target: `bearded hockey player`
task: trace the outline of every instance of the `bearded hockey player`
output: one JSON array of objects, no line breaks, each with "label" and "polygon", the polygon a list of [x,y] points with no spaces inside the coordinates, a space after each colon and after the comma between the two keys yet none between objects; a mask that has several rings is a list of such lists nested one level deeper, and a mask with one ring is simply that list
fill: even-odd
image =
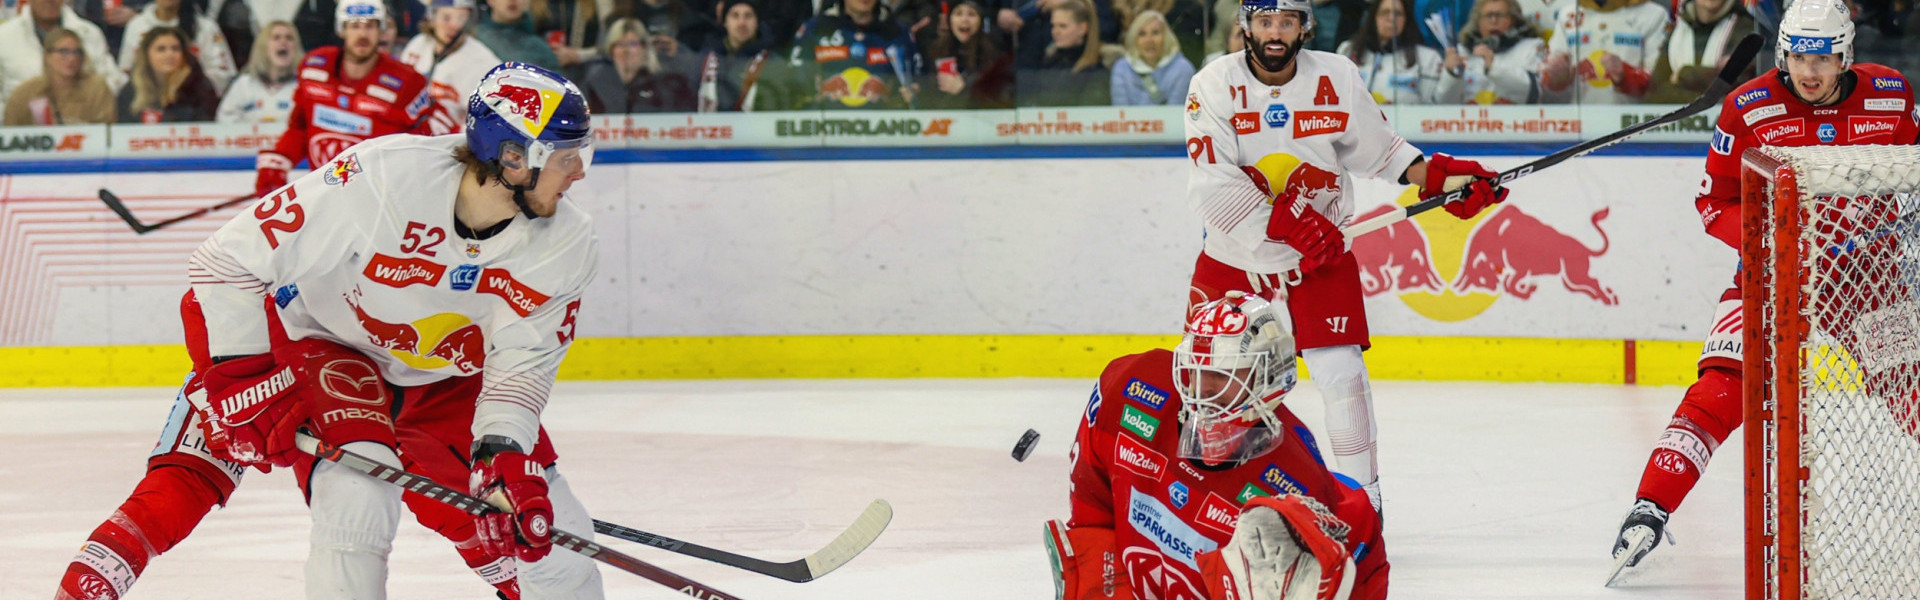
[{"label": "bearded hockey player", "polygon": [[1463,220],[1504,199],[1508,190],[1491,185],[1496,174],[1475,162],[1440,154],[1427,157],[1392,130],[1353,63],[1343,55],[1302,49],[1314,35],[1313,6],[1308,0],[1243,0],[1239,11],[1246,49],[1210,63],[1193,78],[1187,103],[1187,151],[1194,164],[1188,187],[1188,205],[1203,218],[1206,238],[1192,278],[1189,308],[1220,297],[1225,291],[1238,290],[1287,304],[1301,353],[1327,403],[1327,430],[1336,471],[1362,484],[1379,507],[1375,425],[1370,387],[1362,353],[1370,344],[1358,264],[1339,228],[1353,216],[1352,178],[1354,174],[1422,185],[1422,198],[1440,194],[1449,177],[1471,181],[1470,196],[1445,208]]}]

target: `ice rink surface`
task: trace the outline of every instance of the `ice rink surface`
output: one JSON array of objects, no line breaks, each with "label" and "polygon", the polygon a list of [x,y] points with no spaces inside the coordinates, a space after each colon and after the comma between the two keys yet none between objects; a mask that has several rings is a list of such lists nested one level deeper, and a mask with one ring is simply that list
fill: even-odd
[{"label": "ice rink surface", "polygon": [[[1014,379],[562,383],[544,417],[561,452],[561,467],[596,518],[769,560],[794,560],[829,542],[873,498],[889,499],[897,512],[887,532],[861,556],[822,580],[795,584],[605,538],[602,543],[747,599],[1039,599],[1053,596],[1039,523],[1067,515],[1066,455],[1092,380]],[[1670,526],[1678,545],[1664,545],[1613,589],[1602,588],[1610,547],[1653,443],[1681,397],[1679,388],[1578,385],[1375,382],[1392,595],[1397,598],[1735,598],[1742,589],[1740,435],[1722,445],[1711,469]],[[132,490],[172,403],[173,389],[0,389],[0,600],[51,598],[60,575],[86,537]],[[290,475],[251,473],[229,505],[210,514],[191,538],[153,563],[130,594],[135,599],[299,599],[308,523]],[[389,586],[392,599],[492,599],[491,590],[462,565],[447,542],[407,519],[395,544]],[[684,598],[635,576],[603,567],[609,598]],[[1306,382],[1287,404],[1318,430],[1322,412],[1319,394]],[[1025,463],[1012,461],[1009,449],[1028,427],[1044,434]]]}]

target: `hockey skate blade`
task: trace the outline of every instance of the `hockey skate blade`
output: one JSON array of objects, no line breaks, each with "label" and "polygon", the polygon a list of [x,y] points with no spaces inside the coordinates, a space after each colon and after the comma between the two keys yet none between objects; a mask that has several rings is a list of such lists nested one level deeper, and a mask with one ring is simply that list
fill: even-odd
[{"label": "hockey skate blade", "polygon": [[852,525],[826,547],[803,559],[812,578],[817,578],[833,571],[850,561],[875,541],[888,525],[893,515],[891,505],[883,499],[876,499],[863,512]]},{"label": "hockey skate blade", "polygon": [[1610,587],[1615,583],[1617,578],[1635,555],[1643,556],[1651,551],[1653,531],[1644,527],[1636,527],[1623,534],[1628,539],[1628,546],[1616,556],[1614,564],[1603,587]]}]

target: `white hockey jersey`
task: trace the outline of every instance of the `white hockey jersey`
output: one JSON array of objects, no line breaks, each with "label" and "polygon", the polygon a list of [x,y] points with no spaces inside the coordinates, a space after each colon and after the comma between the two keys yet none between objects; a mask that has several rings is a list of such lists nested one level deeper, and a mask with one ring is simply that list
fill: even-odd
[{"label": "white hockey jersey", "polygon": [[430,80],[430,95],[446,109],[449,115],[466,115],[467,101],[487,72],[503,62],[486,46],[470,36],[463,36],[460,45],[452,52],[436,61],[435,52],[436,41],[431,33],[425,31],[411,39],[401,53],[401,61],[413,67]]},{"label": "white hockey jersey", "polygon": [[539,416],[572,337],[581,294],[597,268],[597,243],[589,215],[565,197],[552,217],[530,220],[519,214],[503,232],[484,240],[465,240],[454,232],[455,198],[464,169],[452,156],[465,137],[392,135],[361,142],[266,198],[219,229],[189,259],[191,281],[206,318],[212,356],[252,355],[270,350],[263,296],[272,297],[289,339],[320,337],[348,345],[375,360],[388,382],[415,387],[454,376],[483,375],[473,426],[474,435],[505,435],[529,450],[537,441]]},{"label": "white hockey jersey", "polygon": [[[1402,51],[1361,53],[1361,60],[1354,61],[1377,104],[1461,104],[1465,95],[1443,96],[1444,91],[1460,89],[1457,85],[1450,86],[1443,83],[1443,78],[1459,79],[1441,68],[1443,56],[1432,48],[1423,45],[1415,47],[1416,60],[1409,64]],[[1340,43],[1337,54],[1350,57],[1353,41]]]},{"label": "white hockey jersey", "polygon": [[244,73],[235,79],[219,105],[216,120],[221,123],[253,124],[286,122],[293,108],[295,92],[299,85],[299,80],[291,78],[276,85],[265,84],[251,73]]},{"label": "white hockey jersey", "polygon": [[1354,213],[1351,173],[1394,181],[1423,154],[1392,129],[1350,60],[1337,54],[1302,49],[1297,57],[1297,74],[1285,86],[1271,87],[1257,80],[1239,51],[1210,63],[1193,78],[1186,106],[1187,151],[1195,166],[1188,183],[1188,205],[1203,218],[1206,234],[1203,252],[1224,263],[1253,273],[1281,273],[1296,267],[1301,255],[1288,245],[1265,236],[1275,194],[1291,188],[1336,225],[1343,225]]},{"label": "white hockey jersey", "polygon": [[[1567,53],[1576,70],[1573,101],[1580,103],[1607,104],[1637,103],[1637,96],[1620,93],[1609,79],[1602,77],[1592,81],[1581,80],[1577,74],[1578,62],[1591,61],[1597,65],[1603,52],[1615,54],[1624,62],[1648,73],[1653,72],[1670,31],[1670,15],[1662,3],[1645,1],[1602,12],[1580,3],[1562,7],[1555,31],[1548,42],[1550,54]],[[1596,67],[1595,72],[1604,75],[1602,68]]]}]

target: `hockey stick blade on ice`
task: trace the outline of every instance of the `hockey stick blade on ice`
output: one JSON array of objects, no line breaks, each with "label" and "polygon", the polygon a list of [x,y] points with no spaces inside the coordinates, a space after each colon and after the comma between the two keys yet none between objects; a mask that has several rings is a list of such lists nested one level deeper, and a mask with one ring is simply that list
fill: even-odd
[{"label": "hockey stick blade on ice", "polygon": [[881,499],[875,499],[854,522],[828,545],[802,559],[784,563],[776,563],[714,549],[598,520],[594,520],[595,532],[653,547],[799,583],[811,581],[833,571],[848,562],[874,542],[890,522],[892,511],[890,504]]},{"label": "hockey stick blade on ice", "polygon": [[[1707,88],[1691,103],[1655,119],[1642,122],[1601,137],[1569,147],[1521,166],[1502,172],[1492,181],[1496,185],[1504,185],[1522,177],[1629,139],[1650,130],[1702,112],[1720,103],[1740,82],[1741,74],[1748,68],[1763,46],[1760,34],[1748,34],[1728,56],[1726,64]],[[1349,240],[1439,207],[1445,204],[1464,200],[1469,191],[1463,186],[1446,193],[1346,227],[1342,231]]]},{"label": "hockey stick blade on ice", "polygon": [[[474,515],[496,512],[497,508],[480,499],[439,484],[425,477],[388,466],[332,445],[302,432],[296,435],[296,444],[302,451]],[[700,600],[741,600],[736,597],[555,528],[550,530],[553,544],[663,585]]]},{"label": "hockey stick blade on ice", "polygon": [[106,189],[98,189],[98,197],[137,234],[141,235],[185,221],[201,217],[235,205],[255,199],[255,195],[249,194],[229,199],[208,207],[199,209],[152,224],[143,223],[130,211],[119,197]]}]

